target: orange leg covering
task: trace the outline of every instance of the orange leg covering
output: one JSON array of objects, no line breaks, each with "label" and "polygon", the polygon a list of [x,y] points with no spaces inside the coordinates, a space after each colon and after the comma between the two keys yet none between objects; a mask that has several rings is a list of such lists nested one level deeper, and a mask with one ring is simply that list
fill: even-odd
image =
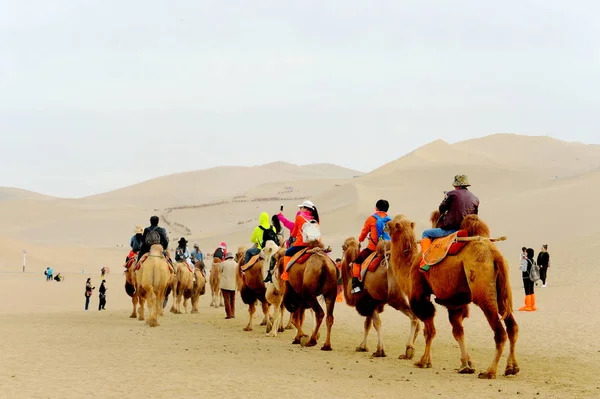
[{"label": "orange leg covering", "polygon": [[361,268],[361,264],[353,263],[352,269],[353,277],[360,278]]},{"label": "orange leg covering", "polygon": [[[432,240],[428,238],[422,238],[421,243],[421,254],[423,254],[428,250],[432,243]],[[422,256],[420,266],[421,267],[425,265],[425,262]]]},{"label": "orange leg covering", "polygon": [[284,281],[288,281],[289,277],[289,275],[287,271],[287,266],[292,257],[289,256],[284,256],[284,262],[283,260],[284,266],[284,271],[281,276],[280,278]]}]

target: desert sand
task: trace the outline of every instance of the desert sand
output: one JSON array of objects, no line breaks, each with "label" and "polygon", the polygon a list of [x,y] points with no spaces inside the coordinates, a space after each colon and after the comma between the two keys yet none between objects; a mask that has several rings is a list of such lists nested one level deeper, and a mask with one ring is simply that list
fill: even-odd
[{"label": "desert sand", "polygon": [[[276,163],[251,168],[225,167],[163,177],[92,197],[74,199],[54,198],[16,189],[0,188],[0,291],[3,299],[0,303],[0,397],[15,398],[146,397],[262,397],[275,394],[301,398],[325,397],[338,398],[392,397],[497,398],[504,397],[583,398],[600,396],[600,341],[595,335],[600,328],[597,254],[600,247],[600,210],[596,204],[600,191],[600,146],[564,142],[550,138],[500,134],[453,144],[438,140],[366,174],[325,164],[304,166]],[[309,198],[319,207],[324,242],[334,248],[333,256],[341,256],[341,243],[347,236],[356,236],[379,197],[390,200],[390,216],[402,213],[417,223],[417,233],[428,227],[428,218],[457,173],[469,174],[473,192],[481,199],[480,216],[491,226],[493,236],[507,235],[508,240],[497,244],[510,265],[515,310],[522,306],[524,294],[517,259],[523,245],[538,251],[542,244],[548,244],[552,262],[546,288],[536,287],[537,312],[515,312],[520,331],[516,350],[521,372],[515,377],[502,377],[508,346],[501,361],[497,380],[480,380],[474,375],[457,375],[460,354],[444,308],[437,305],[437,334],[433,346],[433,369],[415,369],[412,361],[398,360],[408,334],[408,318],[388,307],[382,316],[387,358],[376,359],[354,350],[362,338],[363,318],[344,303],[336,303],[331,352],[291,345],[294,331],[287,331],[275,338],[266,337],[257,311],[254,332],[242,332],[247,320],[247,309],[238,297],[235,320],[224,320],[224,310],[209,307],[210,288],[200,300],[200,314],[173,315],[167,312],[156,329],[129,317],[132,305],[124,290],[123,262],[135,224],[147,226],[150,215],[157,214],[168,229],[172,248],[182,235],[209,253],[224,239],[232,250],[246,244],[260,212],[276,213],[282,203],[286,215],[292,218],[302,198]],[[464,322],[466,339],[478,372],[488,365],[494,352],[493,334],[478,307],[471,305],[471,316]],[[84,281],[90,276],[97,289],[100,283],[100,267],[109,265],[107,311],[99,312],[96,289],[89,311],[84,312]],[[46,282],[42,271],[49,265],[66,276],[63,283]],[[416,359],[425,349],[422,332],[416,341]],[[27,248],[27,269],[22,273],[22,250]],[[375,349],[376,335],[372,330],[368,349]],[[220,181],[228,181],[221,193],[213,188]]]}]

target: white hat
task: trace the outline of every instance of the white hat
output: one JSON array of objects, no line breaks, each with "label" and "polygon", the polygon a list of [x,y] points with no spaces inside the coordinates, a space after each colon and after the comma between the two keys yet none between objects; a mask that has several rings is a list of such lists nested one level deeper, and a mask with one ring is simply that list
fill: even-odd
[{"label": "white hat", "polygon": [[315,208],[314,204],[309,200],[305,200],[302,204],[296,206],[300,207],[298,208],[304,207],[306,208],[313,209]]}]

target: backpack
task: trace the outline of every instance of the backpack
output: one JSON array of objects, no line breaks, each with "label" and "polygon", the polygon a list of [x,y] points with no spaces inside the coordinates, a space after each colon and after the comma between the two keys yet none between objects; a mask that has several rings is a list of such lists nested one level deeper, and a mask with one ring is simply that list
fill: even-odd
[{"label": "backpack", "polygon": [[149,246],[151,246],[155,244],[161,244],[161,238],[160,233],[156,230],[158,229],[153,229],[147,233],[145,240],[145,243]]},{"label": "backpack", "polygon": [[258,227],[263,231],[263,239],[261,244],[261,248],[265,248],[266,242],[269,240],[273,241],[276,245],[279,245],[279,237],[278,237],[276,232],[270,227],[267,229],[261,226]]},{"label": "backpack", "polygon": [[540,267],[534,262],[532,262],[532,264],[531,268],[529,272],[529,279],[534,283],[540,280]]},{"label": "backpack", "polygon": [[315,220],[306,220],[302,227],[302,236],[304,243],[311,243],[320,239],[321,235],[319,223]]},{"label": "backpack", "polygon": [[391,238],[388,233],[384,231],[386,224],[392,219],[387,215],[383,218],[376,213],[372,215],[376,220],[377,237],[377,241],[373,240],[373,238],[370,239],[376,244],[379,240],[383,239],[390,242]]}]

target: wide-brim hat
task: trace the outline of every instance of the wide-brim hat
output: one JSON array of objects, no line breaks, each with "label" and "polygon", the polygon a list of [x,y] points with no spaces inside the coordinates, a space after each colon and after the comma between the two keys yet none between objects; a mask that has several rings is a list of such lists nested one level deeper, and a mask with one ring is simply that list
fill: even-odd
[{"label": "wide-brim hat", "polygon": [[143,234],[144,229],[143,228],[141,225],[137,225],[135,228],[135,234]]},{"label": "wide-brim hat", "polygon": [[456,187],[466,187],[470,186],[469,180],[467,175],[456,175],[454,178],[453,186]]},{"label": "wide-brim hat", "polygon": [[178,242],[180,244],[186,244],[189,242],[183,237],[181,237]]},{"label": "wide-brim hat", "polygon": [[315,209],[315,205],[309,200],[305,200],[302,204],[298,205],[296,205],[300,208],[305,207],[303,208]]}]

